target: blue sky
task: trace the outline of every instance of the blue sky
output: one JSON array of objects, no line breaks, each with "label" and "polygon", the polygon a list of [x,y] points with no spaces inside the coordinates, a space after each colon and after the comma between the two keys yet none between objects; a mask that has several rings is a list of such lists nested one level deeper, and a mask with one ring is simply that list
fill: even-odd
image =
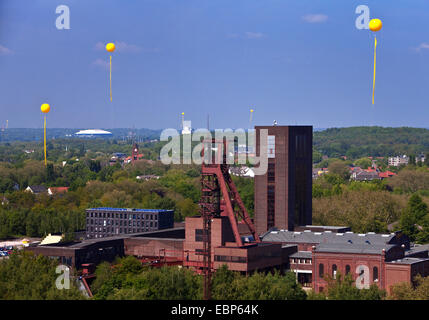
[{"label": "blue sky", "polygon": [[[45,102],[52,104],[47,126],[53,127],[92,128],[132,127],[158,129],[180,126],[180,113],[185,111],[185,118],[192,121],[193,127],[205,127],[208,113],[211,128],[249,127],[249,108],[254,108],[253,124],[271,124],[275,118],[279,124],[309,124],[319,128],[366,125],[429,127],[429,2],[424,0],[405,1],[295,0],[90,0],[0,0],[0,121],[2,125],[8,118],[10,127],[42,127],[40,105]],[[377,75],[374,107],[371,103],[373,56],[373,36],[369,30],[357,30],[355,8],[362,4],[370,6],[371,18],[382,18],[383,28],[377,35]],[[62,4],[70,7],[70,30],[56,30],[56,7]],[[109,72],[107,66],[109,56],[103,47],[106,42],[115,42],[118,48],[113,55],[113,103],[109,99]]]}]

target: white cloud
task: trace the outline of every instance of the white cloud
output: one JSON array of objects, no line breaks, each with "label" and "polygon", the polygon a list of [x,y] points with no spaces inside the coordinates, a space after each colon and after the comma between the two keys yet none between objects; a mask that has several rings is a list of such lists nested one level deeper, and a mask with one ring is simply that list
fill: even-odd
[{"label": "white cloud", "polygon": [[[133,44],[129,44],[125,42],[119,41],[118,42],[114,42],[115,44],[115,50],[116,52],[125,53],[131,53],[150,52],[159,52],[159,48],[144,48]],[[97,42],[95,46],[95,49],[100,51],[104,51],[105,49],[105,44],[101,42]]]},{"label": "white cloud", "polygon": [[108,70],[110,69],[110,65],[108,61],[106,60],[100,59],[96,59],[92,64],[93,66]]},{"label": "white cloud", "polygon": [[0,45],[0,55],[9,55],[13,54],[13,51],[8,48],[4,47],[5,46]]},{"label": "white cloud", "polygon": [[415,50],[419,52],[420,51],[423,49],[429,49],[429,43],[424,42],[422,43],[416,48],[414,48]]},{"label": "white cloud", "polygon": [[310,23],[322,23],[327,21],[328,20],[328,16],[323,14],[308,14],[302,17],[302,18],[305,22]]}]

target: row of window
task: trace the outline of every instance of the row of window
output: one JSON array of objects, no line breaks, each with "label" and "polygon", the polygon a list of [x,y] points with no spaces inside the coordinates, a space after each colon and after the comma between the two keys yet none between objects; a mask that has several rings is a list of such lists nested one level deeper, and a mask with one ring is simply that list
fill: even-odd
[{"label": "row of window", "polygon": [[87,225],[95,225],[106,226],[110,225],[123,226],[135,226],[140,227],[140,225],[143,227],[155,227],[159,226],[157,221],[144,222],[146,221],[139,222],[141,221],[130,221],[129,220],[128,225],[126,221],[118,220],[98,220],[88,219],[87,221]]},{"label": "row of window", "polygon": [[229,256],[215,255],[215,261],[220,262],[227,262],[242,263],[246,263],[247,261],[246,257]]},{"label": "row of window", "polygon": [[302,259],[294,258],[290,260],[292,261],[291,262],[295,264],[311,264],[311,259]]},{"label": "row of window", "polygon": [[113,213],[107,212],[87,212],[87,217],[104,218],[109,218],[130,219],[140,219],[153,220],[157,220],[158,218],[158,214],[133,214],[121,213],[111,212]]},{"label": "row of window", "polygon": [[[153,229],[154,228],[149,228],[145,227],[147,228],[116,228],[116,234],[121,234],[124,230],[124,233],[133,233],[139,232],[152,231]],[[89,232],[110,233],[115,233],[115,228],[113,227],[109,227],[99,228],[91,226],[88,229]]]},{"label": "row of window", "polygon": [[[372,280],[375,281],[373,282],[378,281],[379,276],[379,272],[378,267],[374,266],[372,270]],[[338,269],[336,264],[333,264],[331,270],[331,275],[334,279],[336,278],[337,270]],[[319,277],[322,278],[324,277],[324,264],[319,264]],[[345,268],[345,273],[346,275],[350,273],[351,272],[351,268],[350,265],[346,265]],[[365,272],[362,269],[361,273]]]}]

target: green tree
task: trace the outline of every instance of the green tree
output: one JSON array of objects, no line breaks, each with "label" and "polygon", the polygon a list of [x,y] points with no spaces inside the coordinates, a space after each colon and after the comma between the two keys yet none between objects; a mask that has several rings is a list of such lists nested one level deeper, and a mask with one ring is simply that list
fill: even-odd
[{"label": "green tree", "polygon": [[342,161],[338,160],[339,161],[335,161],[329,164],[328,169],[329,173],[338,175],[340,177],[344,180],[348,180],[350,176],[350,171],[348,166]]},{"label": "green tree", "polygon": [[379,300],[384,299],[386,295],[385,291],[378,288],[375,284],[371,285],[369,289],[358,289],[351,275],[349,274],[344,277],[338,272],[335,278],[329,277],[327,279],[328,284],[327,288],[326,293],[322,293],[316,294],[313,292],[307,297],[310,299],[314,299],[318,300],[324,298],[330,300]]},{"label": "green tree", "polygon": [[417,275],[413,280],[413,284],[407,282],[403,282],[393,285],[391,289],[391,293],[388,298],[392,300],[429,300],[429,277],[424,277]]},{"label": "green tree", "polygon": [[45,300],[68,299],[84,299],[84,297],[77,288],[72,278],[70,281],[70,289],[66,290],[58,290],[55,284],[58,274],[55,272],[58,262],[42,256],[36,256],[29,252],[16,252],[10,256],[9,259],[0,260],[0,299],[15,300]]},{"label": "green tree", "polygon": [[409,199],[406,207],[403,211],[399,222],[399,226],[403,232],[409,236],[411,241],[415,241],[418,237],[418,235],[423,225],[427,225],[427,221],[424,219],[428,212],[427,204],[423,202],[422,198],[418,194],[414,193]]},{"label": "green tree", "polygon": [[372,161],[368,158],[360,158],[354,162],[355,165],[360,167],[364,169],[367,169],[368,167],[372,167]]}]

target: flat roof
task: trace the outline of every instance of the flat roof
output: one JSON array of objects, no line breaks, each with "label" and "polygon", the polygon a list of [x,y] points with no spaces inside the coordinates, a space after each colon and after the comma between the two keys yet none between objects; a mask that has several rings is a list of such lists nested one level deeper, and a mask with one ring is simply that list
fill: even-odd
[{"label": "flat roof", "polygon": [[300,258],[311,259],[312,257],[312,252],[310,251],[299,251],[290,255],[291,258]]},{"label": "flat roof", "polygon": [[420,253],[429,250],[429,244],[424,244],[426,245],[415,245],[410,248],[410,250],[405,251],[405,256]]},{"label": "flat roof", "polygon": [[429,258],[418,258],[406,257],[404,258],[395,260],[387,262],[387,263],[394,264],[403,264],[410,265],[426,261],[429,261]]},{"label": "flat roof", "polygon": [[159,239],[172,240],[178,240],[182,241],[184,239],[180,238],[156,237],[155,238],[156,234],[169,232],[174,231],[184,231],[184,228],[170,228],[164,229],[154,231],[150,231],[141,233],[135,233],[112,236],[99,238],[87,239],[81,241],[75,242],[60,243],[38,246],[41,247],[45,247],[66,248],[70,248],[72,249],[85,247],[99,242],[105,242],[117,240],[121,240],[131,238],[139,238],[139,237],[143,238],[152,239],[150,238],[161,240]]}]

